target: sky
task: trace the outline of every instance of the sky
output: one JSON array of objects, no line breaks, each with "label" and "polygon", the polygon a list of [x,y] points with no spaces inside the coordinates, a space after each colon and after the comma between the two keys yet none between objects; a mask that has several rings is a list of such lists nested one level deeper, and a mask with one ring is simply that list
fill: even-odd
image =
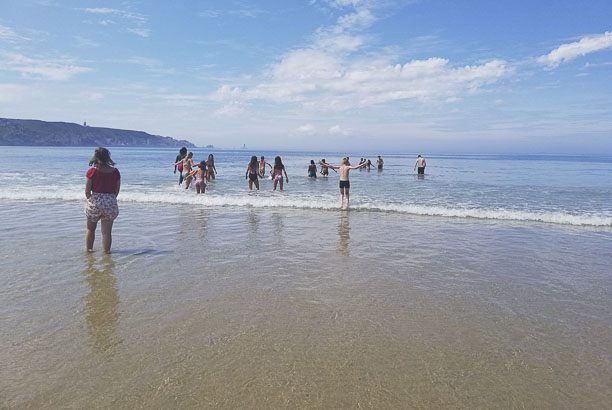
[{"label": "sky", "polygon": [[276,149],[285,150],[450,153],[535,153],[612,154],[612,1],[502,0],[269,0],[177,1],[111,0],[0,0],[0,117],[83,123],[93,126],[138,130],[220,148]]}]

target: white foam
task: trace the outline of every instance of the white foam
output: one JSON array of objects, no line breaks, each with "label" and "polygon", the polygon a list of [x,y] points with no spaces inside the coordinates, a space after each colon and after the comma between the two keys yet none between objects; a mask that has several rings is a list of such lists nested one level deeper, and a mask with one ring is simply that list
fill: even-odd
[{"label": "white foam", "polygon": [[[311,197],[289,193],[275,193],[267,192],[218,195],[214,193],[201,195],[190,192],[130,192],[122,191],[119,197],[119,203],[154,204],[177,204],[200,205],[206,207],[288,208],[303,209],[335,210],[339,208],[338,199],[334,197]],[[612,215],[578,214],[559,211],[534,211],[512,210],[500,208],[493,209],[453,207],[406,204],[376,203],[354,201],[351,206],[351,210],[397,213],[401,214],[455,218],[469,218],[486,220],[538,222],[565,225],[607,227],[612,225]],[[0,194],[0,199],[16,201],[74,201],[85,202],[83,190],[68,189],[41,190],[3,190]]]}]

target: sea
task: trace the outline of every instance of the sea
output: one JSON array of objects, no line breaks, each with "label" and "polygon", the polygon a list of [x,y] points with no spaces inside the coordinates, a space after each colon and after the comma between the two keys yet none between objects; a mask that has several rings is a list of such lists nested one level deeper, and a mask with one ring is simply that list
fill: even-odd
[{"label": "sea", "polygon": [[[99,227],[93,253],[85,252],[85,176],[94,147],[0,147],[0,408],[107,408],[128,409],[181,408],[273,409],[277,408],[466,409],[479,408],[602,409],[612,404],[612,156],[423,154],[427,162],[426,174],[420,178],[413,169],[417,153],[339,152],[288,152],[192,149],[196,163],[213,153],[218,174],[202,196],[180,185],[173,169],[177,149],[109,148],[121,174],[120,214],[114,224],[112,254],[102,254]],[[338,165],[345,155],[355,166],[361,157],[375,161],[379,154],[384,160],[384,170],[351,170],[350,209],[341,209],[337,174],[311,179],[306,176],[310,159]],[[290,179],[282,191],[272,191],[272,180],[260,180],[260,191],[250,191],[244,174],[251,155],[263,156],[271,163],[280,154]]]}]

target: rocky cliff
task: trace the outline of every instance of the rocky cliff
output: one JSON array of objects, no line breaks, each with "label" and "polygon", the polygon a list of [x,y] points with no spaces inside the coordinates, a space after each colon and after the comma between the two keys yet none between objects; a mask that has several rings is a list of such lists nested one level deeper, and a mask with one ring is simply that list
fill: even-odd
[{"label": "rocky cliff", "polygon": [[125,130],[106,128],[85,126],[73,123],[57,122],[48,122],[36,120],[25,120],[0,118],[0,145],[39,146],[100,146],[109,147],[118,146],[141,147],[196,147],[191,142],[184,140],[176,140],[172,138],[153,135],[140,131]]}]

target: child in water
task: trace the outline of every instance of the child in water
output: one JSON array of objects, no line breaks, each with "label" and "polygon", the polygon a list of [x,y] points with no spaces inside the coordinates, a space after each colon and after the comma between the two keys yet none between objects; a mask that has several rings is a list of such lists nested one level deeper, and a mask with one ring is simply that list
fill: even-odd
[{"label": "child in water", "polygon": [[317,168],[313,159],[312,161],[311,159],[310,164],[308,170],[308,176],[311,178],[316,178],[317,176]]},{"label": "child in water", "polygon": [[252,156],[250,161],[246,168],[245,175],[245,179],[249,179],[248,180],[249,191],[253,189],[253,184],[255,184],[256,189],[259,190],[259,183],[258,178],[259,174],[258,172],[259,164],[256,156]]},{"label": "child in water", "polygon": [[[328,176],[329,172],[329,168],[326,166],[329,164],[327,164],[325,159],[322,159],[320,162],[321,167],[320,172],[323,176]],[[333,172],[337,172],[336,170],[332,168]]]},{"label": "child in water", "polygon": [[207,172],[206,177],[207,181],[210,181],[210,179],[215,179],[215,174],[216,176],[217,172],[214,162],[214,158],[213,154],[209,154],[207,162]]},{"label": "child in water", "polygon": [[280,182],[280,190],[283,191],[283,171],[286,177],[286,181],[288,184],[288,176],[285,168],[283,164],[280,156],[276,156],[274,166],[272,170],[273,179],[274,181],[273,185],[273,189],[275,192],[278,183]]},{"label": "child in water", "polygon": [[342,166],[336,166],[329,164],[324,164],[328,167],[332,169],[340,169],[340,179],[339,184],[341,199],[341,209],[344,204],[344,198],[346,194],[346,208],[350,207],[349,206],[349,194],[350,186],[349,175],[349,171],[353,169],[357,169],[366,166],[366,163],[364,162],[357,166],[350,166],[350,161],[349,163],[348,156],[342,159]]},{"label": "child in water", "polygon": [[201,161],[199,164],[199,169],[196,171],[195,176],[195,183],[196,193],[199,194],[204,194],[207,185],[205,183],[207,171],[206,161]]},{"label": "child in water", "polygon": [[95,233],[98,221],[101,220],[102,243],[103,253],[110,253],[112,241],[112,231],[113,223],[119,213],[119,211],[116,199],[120,190],[121,181],[120,174],[110,156],[110,152],[106,148],[100,147],[95,150],[94,155],[89,163],[90,168],[86,174],[86,179],[85,194],[87,201],[85,206],[86,224],[86,250],[92,252],[95,238]]},{"label": "child in water", "polygon": [[259,164],[259,176],[262,178],[266,177],[265,176],[265,168],[267,164],[272,170],[272,166],[269,162],[265,161],[265,160],[264,156],[261,156]]}]

